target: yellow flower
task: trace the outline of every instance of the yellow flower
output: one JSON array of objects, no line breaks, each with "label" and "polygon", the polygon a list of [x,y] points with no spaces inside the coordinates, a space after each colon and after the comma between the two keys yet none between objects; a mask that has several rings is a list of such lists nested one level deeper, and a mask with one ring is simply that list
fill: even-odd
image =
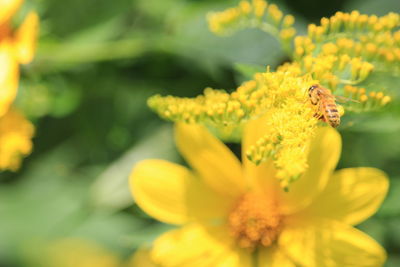
[{"label": "yellow flower", "polygon": [[310,139],[314,134],[318,120],[314,115],[316,111],[315,106],[310,103],[307,91],[311,85],[317,83],[307,75],[299,76],[297,67],[290,65],[285,65],[285,70],[273,72],[268,70],[264,73],[258,73],[254,75],[254,80],[244,82],[235,92],[229,93],[223,90],[216,90],[208,88],[204,91],[204,95],[200,95],[195,98],[184,98],[168,96],[164,97],[158,95],[151,97],[148,101],[149,106],[163,117],[169,120],[192,123],[196,122],[207,126],[215,132],[222,140],[238,142],[241,138],[243,126],[247,120],[264,116],[269,118],[261,123],[267,123],[269,131],[248,147],[246,154],[251,161],[258,164],[270,158],[274,160],[275,167],[280,170],[277,176],[282,186],[288,188],[307,168],[305,155]]},{"label": "yellow flower", "polygon": [[21,0],[0,0],[0,26],[9,21],[14,13],[16,12],[21,5],[23,1]]},{"label": "yellow flower", "polygon": [[13,32],[9,25],[9,21],[14,13],[15,13],[23,1],[20,0],[0,0],[0,97],[0,116],[3,116],[7,111],[17,95],[17,91],[19,78],[19,64],[26,64],[32,61],[35,48],[37,31],[38,29],[38,15],[33,12],[29,13],[18,29]]},{"label": "yellow flower", "polygon": [[117,267],[121,266],[118,256],[94,242],[88,240],[77,238],[67,238],[59,240],[52,243],[47,247],[44,248],[44,256],[36,260],[40,262],[39,266],[58,267]]},{"label": "yellow flower", "polygon": [[350,168],[333,172],[340,156],[341,140],[339,134],[331,127],[319,128],[310,146],[307,163],[309,167],[299,180],[291,186],[289,192],[284,192],[275,177],[277,172],[270,159],[257,166],[247,159],[244,152],[266,132],[266,123],[254,120],[245,125],[242,149],[242,164],[224,144],[209,133],[203,126],[181,123],[176,125],[176,140],[178,148],[193,170],[164,160],[144,160],[134,167],[130,179],[130,188],[137,203],[146,213],[163,222],[182,226],[160,236],[154,243],[149,255],[152,261],[159,266],[255,266],[282,267],[293,266],[380,266],[384,263],[386,256],[384,249],[372,239],[352,226],[361,222],[375,213],[386,195],[388,187],[388,179],[382,171],[372,168]]},{"label": "yellow flower", "polygon": [[154,263],[150,257],[149,253],[150,254],[148,249],[144,248],[141,248],[137,250],[129,261],[123,266],[128,267],[158,267],[157,264]]},{"label": "yellow flower", "polygon": [[0,117],[4,115],[7,111],[14,100],[16,96],[17,92],[19,77],[19,71],[18,64],[13,55],[13,49],[11,45],[7,42],[0,42],[0,103]]},{"label": "yellow flower", "polygon": [[10,109],[4,116],[0,118],[0,170],[4,170],[6,169],[14,171],[20,167],[22,157],[27,155],[31,153],[32,147],[32,139],[34,132],[34,126],[27,120],[24,117],[21,113],[14,109]]}]

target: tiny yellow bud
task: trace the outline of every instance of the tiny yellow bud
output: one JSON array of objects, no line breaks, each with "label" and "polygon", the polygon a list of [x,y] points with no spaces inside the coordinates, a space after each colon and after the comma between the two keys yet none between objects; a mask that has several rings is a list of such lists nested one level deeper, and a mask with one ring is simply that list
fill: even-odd
[{"label": "tiny yellow bud", "polygon": [[382,105],[386,105],[387,103],[391,102],[391,97],[390,96],[387,96],[383,97],[381,104],[382,102]]},{"label": "tiny yellow bud", "polygon": [[362,95],[366,93],[366,89],[364,88],[359,88],[358,92],[359,92],[360,95]]},{"label": "tiny yellow bud", "polygon": [[294,37],[296,33],[295,29],[291,27],[292,28],[283,29],[280,33],[280,35],[281,39],[286,40],[284,41],[289,40],[293,37]]},{"label": "tiny yellow bud", "polygon": [[293,25],[295,21],[295,20],[294,16],[290,15],[286,15],[283,20],[283,27],[289,27]]},{"label": "tiny yellow bud", "polygon": [[321,18],[321,26],[325,26],[324,27],[329,25],[329,19],[325,17]]},{"label": "tiny yellow bud", "polygon": [[368,99],[367,95],[361,95],[360,98],[361,103],[362,102],[366,102]]},{"label": "tiny yellow bud", "polygon": [[249,2],[247,1],[241,1],[239,4],[241,11],[245,14],[249,14],[251,10],[251,6]]},{"label": "tiny yellow bud", "polygon": [[345,114],[345,110],[343,106],[341,105],[337,105],[337,108],[340,116],[343,116]]},{"label": "tiny yellow bud", "polygon": [[236,109],[236,115],[239,119],[240,118],[244,117],[245,113],[242,109],[238,109],[237,111]]},{"label": "tiny yellow bud", "polygon": [[271,4],[268,9],[268,12],[270,16],[271,16],[275,23],[279,24],[283,16],[283,14],[275,4]]},{"label": "tiny yellow bud", "polygon": [[310,38],[314,38],[316,31],[317,26],[314,24],[309,24],[308,27],[308,35]]},{"label": "tiny yellow bud", "polygon": [[393,53],[388,51],[385,53],[385,56],[386,60],[390,62],[394,61],[395,58]]},{"label": "tiny yellow bud", "polygon": [[336,45],[332,43],[327,43],[322,46],[322,50],[324,54],[336,54],[338,50]]},{"label": "tiny yellow bud", "polygon": [[366,49],[368,53],[373,54],[377,51],[377,46],[373,43],[369,43],[366,45]]},{"label": "tiny yellow bud", "polygon": [[296,55],[301,56],[304,54],[304,49],[301,47],[297,47],[295,51]]},{"label": "tiny yellow bud", "polygon": [[346,85],[344,88],[345,91],[351,93],[352,93],[352,88],[354,87],[350,85]]},{"label": "tiny yellow bud", "polygon": [[377,23],[378,19],[379,18],[375,15],[373,15],[369,17],[368,22],[371,26],[375,25]]},{"label": "tiny yellow bud", "polygon": [[262,17],[264,14],[267,7],[267,2],[260,0],[256,1],[253,1],[254,12],[257,17]]}]

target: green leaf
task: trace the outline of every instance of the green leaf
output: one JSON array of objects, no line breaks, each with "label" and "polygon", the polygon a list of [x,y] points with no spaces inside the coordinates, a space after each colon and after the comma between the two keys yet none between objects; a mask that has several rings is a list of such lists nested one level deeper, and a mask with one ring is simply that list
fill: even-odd
[{"label": "green leaf", "polygon": [[116,161],[110,165],[104,172],[99,175],[92,187],[90,199],[92,203],[95,207],[112,211],[118,210],[127,207],[133,203],[132,196],[129,189],[129,180],[128,178],[133,166],[141,160],[151,158],[167,159],[173,161],[177,159],[178,157],[175,151],[171,126],[162,126],[154,131],[154,134],[141,141],[129,150]]},{"label": "green leaf", "polygon": [[390,217],[399,216],[400,214],[400,203],[399,199],[400,193],[400,177],[390,178],[390,184],[388,196],[386,198],[383,204],[377,214],[381,216],[392,216]]},{"label": "green leaf", "polygon": [[384,15],[390,12],[396,12],[400,13],[400,6],[398,0],[382,0],[378,1],[374,0],[354,0],[350,1],[343,2],[345,3],[345,7],[344,11],[350,11],[357,10],[361,12],[362,13],[380,16]]},{"label": "green leaf", "polygon": [[[369,112],[371,113],[359,114],[351,114],[343,116],[341,125],[339,129],[340,131],[349,130],[354,132],[387,133],[395,133],[400,131],[400,115],[393,112],[388,113],[388,112],[375,113]],[[389,103],[389,105],[396,104],[394,103]]]},{"label": "green leaf", "polygon": [[400,256],[395,254],[389,254],[387,262],[385,266],[388,267],[396,267],[400,266]]},{"label": "green leaf", "polygon": [[173,226],[156,222],[152,222],[154,223],[149,224],[146,226],[139,229],[133,234],[133,233],[129,235],[124,236],[123,241],[126,244],[131,247],[138,247],[144,245],[151,245],[151,244],[158,236],[167,231],[176,228]]},{"label": "green leaf", "polygon": [[383,244],[385,240],[385,236],[387,232],[387,228],[383,225],[381,220],[373,217],[363,222],[359,225],[356,227],[358,228],[373,238],[378,242],[381,244]]},{"label": "green leaf", "polygon": [[359,84],[356,85],[360,87],[365,87],[367,90],[367,92],[375,91],[376,92],[382,91],[387,94],[393,96],[399,97],[400,95],[399,85],[400,83],[400,76],[392,75],[389,69],[387,72],[381,71],[374,71],[370,74],[366,80]]},{"label": "green leaf", "polygon": [[236,71],[242,76],[240,80],[244,81],[253,79],[254,74],[257,73],[261,72],[265,72],[266,68],[265,66],[261,65],[253,64],[239,63],[235,63],[234,66],[235,71]]}]

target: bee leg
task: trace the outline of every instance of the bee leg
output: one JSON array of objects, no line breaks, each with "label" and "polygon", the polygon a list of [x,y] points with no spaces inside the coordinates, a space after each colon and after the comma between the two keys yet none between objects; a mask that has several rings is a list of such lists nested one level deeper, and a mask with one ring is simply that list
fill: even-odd
[{"label": "bee leg", "polygon": [[324,121],[322,122],[327,122],[327,121],[321,109],[321,101],[318,102],[314,105],[317,105],[317,111],[314,115],[314,117],[318,119],[319,120]]},{"label": "bee leg", "polygon": [[316,112],[313,116],[319,120],[326,122],[326,120],[324,116],[324,115],[317,113]]}]

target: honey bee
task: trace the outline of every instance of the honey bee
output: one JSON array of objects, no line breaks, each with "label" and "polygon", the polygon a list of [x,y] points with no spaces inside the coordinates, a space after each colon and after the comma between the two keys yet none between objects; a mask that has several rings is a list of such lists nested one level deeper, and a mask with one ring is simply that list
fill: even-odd
[{"label": "honey bee", "polygon": [[315,116],[324,121],[334,128],[338,127],[340,124],[340,115],[335,101],[335,97],[329,89],[323,87],[318,84],[314,84],[309,88],[308,92],[310,100],[313,105],[318,105],[318,111]]}]

